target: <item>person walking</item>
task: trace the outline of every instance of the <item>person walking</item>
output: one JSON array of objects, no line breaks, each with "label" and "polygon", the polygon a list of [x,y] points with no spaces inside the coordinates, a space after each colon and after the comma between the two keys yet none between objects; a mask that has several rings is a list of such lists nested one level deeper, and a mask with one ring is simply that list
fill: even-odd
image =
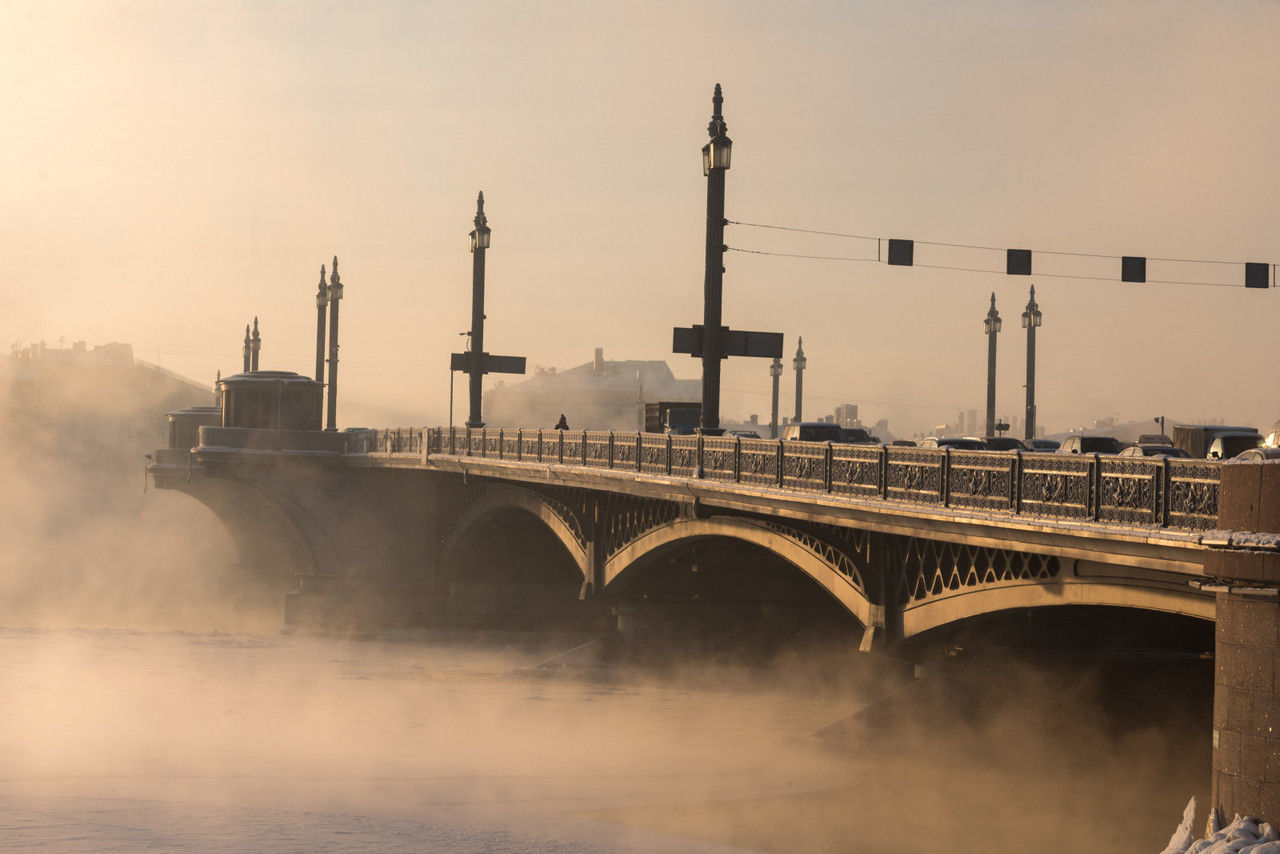
[{"label": "person walking", "polygon": [[569,426],[567,422],[566,415],[562,413],[554,429],[559,430],[570,430]]}]

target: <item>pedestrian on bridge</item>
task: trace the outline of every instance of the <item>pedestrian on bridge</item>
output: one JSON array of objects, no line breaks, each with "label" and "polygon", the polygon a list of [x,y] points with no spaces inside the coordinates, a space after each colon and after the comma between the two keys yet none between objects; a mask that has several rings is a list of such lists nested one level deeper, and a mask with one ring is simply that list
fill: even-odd
[{"label": "pedestrian on bridge", "polygon": [[559,430],[570,430],[569,426],[567,422],[566,415],[562,413],[554,429]]}]

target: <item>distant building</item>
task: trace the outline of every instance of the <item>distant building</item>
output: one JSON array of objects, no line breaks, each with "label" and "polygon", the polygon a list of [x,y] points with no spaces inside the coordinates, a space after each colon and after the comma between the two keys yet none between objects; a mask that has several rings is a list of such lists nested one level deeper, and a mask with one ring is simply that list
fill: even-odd
[{"label": "distant building", "polygon": [[669,401],[701,402],[701,381],[676,379],[664,360],[604,360],[603,348],[596,348],[594,360],[563,371],[552,368],[537,368],[533,377],[522,382],[500,385],[489,390],[484,397],[484,413],[487,426],[495,428],[552,428],[563,413],[572,429],[634,431],[643,427],[644,402]]},{"label": "distant building", "polygon": [[856,404],[846,403],[837,406],[834,413],[835,421],[839,426],[846,428],[860,426],[858,418],[858,407]]}]

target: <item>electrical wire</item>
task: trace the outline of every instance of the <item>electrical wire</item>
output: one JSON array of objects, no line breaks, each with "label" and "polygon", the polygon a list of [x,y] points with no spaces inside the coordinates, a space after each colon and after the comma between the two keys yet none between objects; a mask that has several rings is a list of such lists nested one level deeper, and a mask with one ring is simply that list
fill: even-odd
[{"label": "electrical wire", "polygon": [[[882,262],[879,251],[883,238],[866,235],[732,220],[725,220],[726,224],[755,228],[785,231],[860,240],[875,240],[877,244],[877,258],[870,258],[778,252],[726,246],[727,250],[750,254],[800,259],[859,262]],[[1128,284],[1154,284],[1223,287],[1248,287],[1242,284],[1176,279],[1148,279],[1144,282],[1124,282]],[[1209,264],[1227,266],[1244,266],[1245,262],[1207,259],[1174,258],[1151,256],[1138,256],[1150,261],[1185,264]],[[915,240],[914,244],[981,251],[1006,252],[1008,248],[984,245],[941,241]],[[1053,250],[1025,250],[1034,254],[1114,260],[1119,260],[1126,256],[1075,251]],[[1007,275],[1007,271],[950,265],[913,263],[907,266],[962,272],[970,272],[994,275]],[[1073,279],[1087,281],[1116,282],[1116,277],[1093,276],[1059,273],[1034,273],[1038,277]],[[1267,288],[1276,287],[1277,265],[1268,263],[1267,267],[1270,274]]]}]

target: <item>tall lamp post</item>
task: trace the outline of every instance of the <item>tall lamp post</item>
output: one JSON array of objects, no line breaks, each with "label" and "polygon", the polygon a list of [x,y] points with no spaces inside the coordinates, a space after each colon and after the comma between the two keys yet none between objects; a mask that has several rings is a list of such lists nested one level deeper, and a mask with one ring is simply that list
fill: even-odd
[{"label": "tall lamp post", "polygon": [[326,310],[328,302],[328,296],[325,265],[322,264],[316,300],[317,310],[317,326],[315,364],[315,378],[317,383],[323,383],[324,379],[326,316]]},{"label": "tall lamp post", "polygon": [[336,431],[336,412],[339,341],[339,312],[340,302],[343,296],[343,287],[338,270],[338,258],[334,256],[331,269],[329,286],[327,292],[330,311],[329,320],[329,380],[326,431]]},{"label": "tall lamp post", "polygon": [[807,360],[803,352],[801,336],[798,340],[798,347],[793,363],[796,375],[795,410],[794,421],[798,423],[802,421],[802,401],[803,373],[807,365]]},{"label": "tall lamp post", "polygon": [[[473,359],[482,360],[484,352],[484,304],[485,252],[490,245],[491,234],[483,208],[483,193],[479,192],[477,200],[477,211],[474,221],[474,228],[470,235],[473,258],[473,295],[472,318],[469,342]],[[479,429],[484,426],[481,411],[483,366],[478,363],[470,373],[470,410],[466,427]]]},{"label": "tall lamp post", "polygon": [[723,344],[721,339],[724,236],[725,174],[730,167],[732,145],[722,113],[723,98],[720,84],[716,83],[713,96],[713,114],[708,126],[709,141],[702,149],[704,174],[707,178],[707,198],[702,359],[702,402],[701,425],[704,432],[718,431],[719,426],[720,375]]},{"label": "tall lamp post", "polygon": [[1022,317],[1022,325],[1027,331],[1026,399],[1025,426],[1025,438],[1028,443],[1035,438],[1036,415],[1035,398],[1035,351],[1036,329],[1042,325],[1042,314],[1035,300],[1034,284],[1030,288],[1030,298]]},{"label": "tall lamp post", "polygon": [[995,296],[994,291],[991,296],[991,305],[984,321],[984,328],[988,338],[988,371],[986,407],[986,429],[985,436],[995,436],[995,388],[997,335],[1001,330],[1002,322],[995,306]]},{"label": "tall lamp post", "polygon": [[770,438],[778,438],[779,404],[779,394],[780,378],[783,372],[783,365],[780,358],[775,358],[771,364],[769,369],[772,380],[772,403],[770,427]]}]

